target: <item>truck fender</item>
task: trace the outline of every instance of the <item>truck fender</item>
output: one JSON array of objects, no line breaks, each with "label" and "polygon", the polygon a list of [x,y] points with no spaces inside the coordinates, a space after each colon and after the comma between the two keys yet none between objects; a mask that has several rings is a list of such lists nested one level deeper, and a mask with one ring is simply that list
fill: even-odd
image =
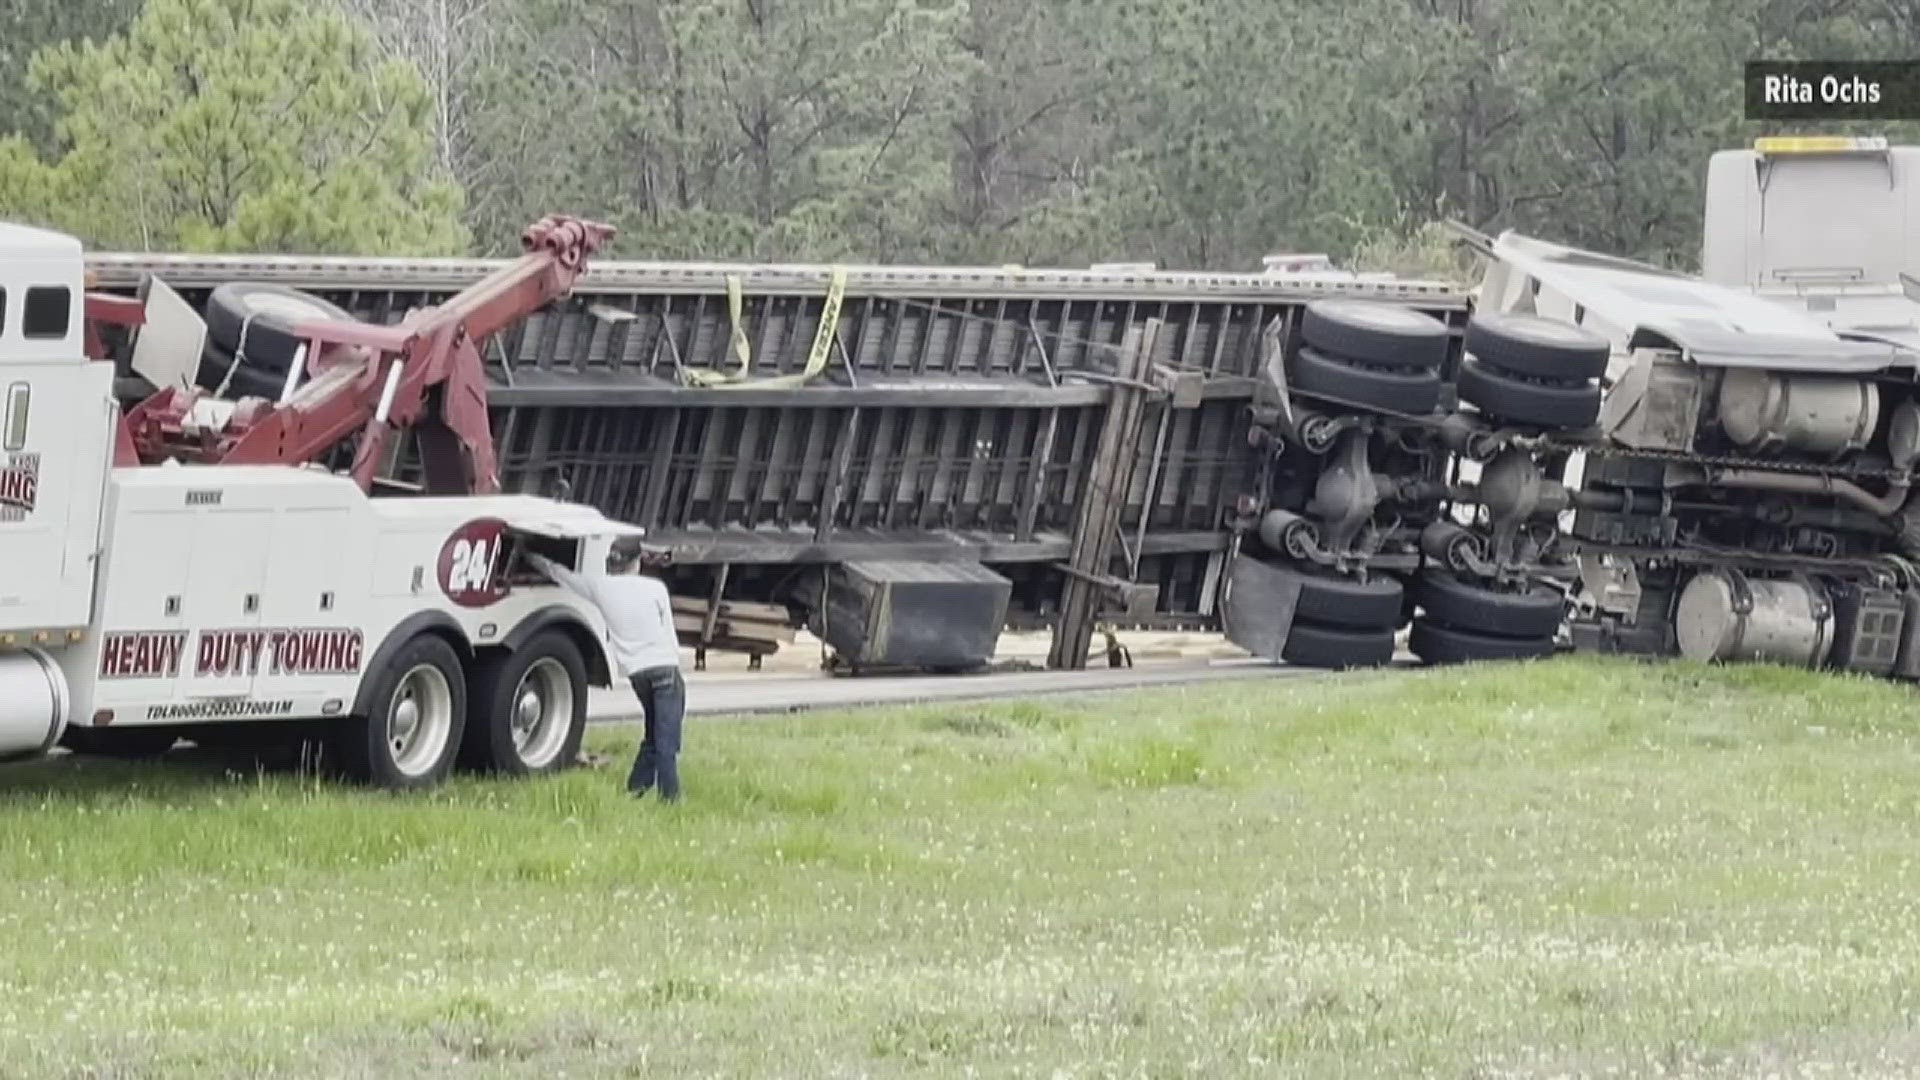
[{"label": "truck fender", "polygon": [[537,634],[548,629],[563,628],[579,647],[586,663],[588,680],[591,685],[605,687],[613,685],[613,668],[600,635],[574,609],[564,605],[555,604],[537,609],[521,620],[498,644],[507,651],[516,650]]},{"label": "truck fender", "polygon": [[423,633],[435,633],[447,639],[464,660],[471,657],[472,649],[462,628],[452,617],[438,610],[423,610],[408,616],[393,628],[372,655],[362,670],[362,678],[349,715],[363,716],[369,703],[367,699],[378,673],[405,644]]}]

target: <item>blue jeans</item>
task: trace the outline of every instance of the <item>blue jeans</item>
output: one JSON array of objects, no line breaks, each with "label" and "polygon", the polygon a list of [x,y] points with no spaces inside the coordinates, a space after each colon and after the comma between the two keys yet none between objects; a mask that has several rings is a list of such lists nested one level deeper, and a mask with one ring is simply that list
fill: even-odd
[{"label": "blue jeans", "polygon": [[630,682],[644,712],[644,735],[628,780],[628,791],[635,795],[644,794],[657,785],[663,800],[671,802],[679,799],[680,789],[677,765],[686,700],[685,683],[678,667],[660,667],[643,670],[631,676]]}]

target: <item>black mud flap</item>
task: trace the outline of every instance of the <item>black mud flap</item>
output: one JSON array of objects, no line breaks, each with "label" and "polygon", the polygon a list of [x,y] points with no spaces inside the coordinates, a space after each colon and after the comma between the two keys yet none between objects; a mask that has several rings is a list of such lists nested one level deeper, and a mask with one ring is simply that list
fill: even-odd
[{"label": "black mud flap", "polygon": [[1228,641],[1258,658],[1280,664],[1302,587],[1299,576],[1241,553],[1236,555],[1229,571],[1228,586],[1221,608],[1223,626]]}]

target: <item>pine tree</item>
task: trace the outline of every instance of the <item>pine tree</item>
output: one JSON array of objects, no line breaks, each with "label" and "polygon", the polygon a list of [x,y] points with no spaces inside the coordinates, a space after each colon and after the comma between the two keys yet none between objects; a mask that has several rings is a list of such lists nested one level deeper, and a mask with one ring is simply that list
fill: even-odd
[{"label": "pine tree", "polygon": [[349,252],[359,254],[446,254],[465,250],[460,189],[438,173],[429,97],[423,79],[403,62],[382,62],[366,32],[336,12],[288,0],[149,0],[126,32],[101,42],[68,42],[36,54],[28,72],[31,85],[57,102],[57,151],[44,159],[21,136],[0,141],[0,214],[71,231],[96,247],[151,250]]}]

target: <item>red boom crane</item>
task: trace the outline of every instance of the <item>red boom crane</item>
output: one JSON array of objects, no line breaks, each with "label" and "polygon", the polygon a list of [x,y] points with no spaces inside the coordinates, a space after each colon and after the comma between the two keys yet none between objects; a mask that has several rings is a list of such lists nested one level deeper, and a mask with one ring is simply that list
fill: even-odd
[{"label": "red boom crane", "polygon": [[[499,490],[481,347],[496,332],[570,292],[592,255],[615,234],[611,226],[563,216],[548,216],[527,229],[521,240],[525,255],[437,307],[417,311],[396,327],[327,320],[300,324],[293,332],[306,344],[294,365],[306,358],[314,378],[281,403],[252,397],[210,416],[197,406],[210,396],[198,389],[164,388],[126,415],[120,450],[147,465],[170,459],[209,464],[297,464],[317,460],[359,431],[351,473],[363,490],[370,490],[394,431],[414,426],[429,494],[491,494]],[[124,322],[138,314],[90,297],[89,314],[103,321]]]}]

